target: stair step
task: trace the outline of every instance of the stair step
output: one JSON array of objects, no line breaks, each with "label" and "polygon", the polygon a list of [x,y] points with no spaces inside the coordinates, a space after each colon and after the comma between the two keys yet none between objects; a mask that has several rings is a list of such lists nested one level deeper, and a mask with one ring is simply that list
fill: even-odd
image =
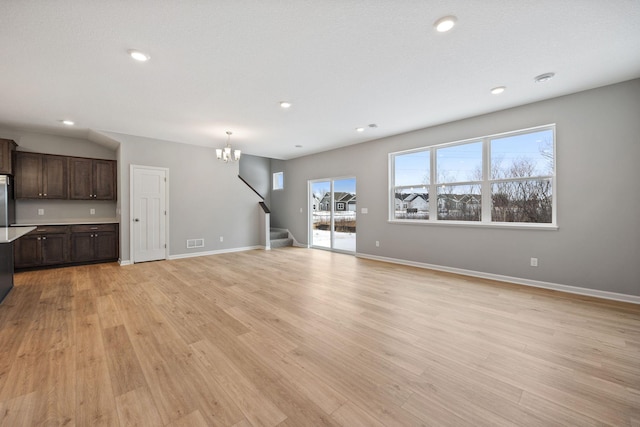
[{"label": "stair step", "polygon": [[273,240],[281,239],[285,239],[289,237],[288,232],[289,231],[275,230],[272,229],[270,232],[270,238],[273,242]]},{"label": "stair step", "polygon": [[289,238],[280,238],[278,239],[273,239],[270,241],[270,245],[273,250],[273,248],[288,247],[293,245],[293,239]]}]

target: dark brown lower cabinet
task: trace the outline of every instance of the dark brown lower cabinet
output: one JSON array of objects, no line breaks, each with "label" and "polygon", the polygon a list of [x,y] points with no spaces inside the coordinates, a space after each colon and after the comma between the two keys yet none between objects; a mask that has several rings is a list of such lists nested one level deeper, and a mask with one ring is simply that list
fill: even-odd
[{"label": "dark brown lower cabinet", "polygon": [[30,268],[111,261],[117,260],[119,252],[118,224],[94,224],[92,225],[51,226],[40,226],[29,234],[16,241],[14,245],[14,268]]},{"label": "dark brown lower cabinet", "polygon": [[117,224],[103,224],[101,225],[76,225],[71,227],[71,262],[83,262],[109,260],[117,259],[118,253]]},{"label": "dark brown lower cabinet", "polygon": [[28,235],[15,242],[14,247],[14,264],[15,268],[20,268],[44,266],[48,266],[69,263],[69,227],[63,226],[49,226],[47,227],[39,227]]}]

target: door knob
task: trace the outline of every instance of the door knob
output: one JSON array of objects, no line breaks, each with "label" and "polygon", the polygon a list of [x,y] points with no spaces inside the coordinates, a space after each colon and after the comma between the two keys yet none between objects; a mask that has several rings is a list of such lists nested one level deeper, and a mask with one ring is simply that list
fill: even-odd
[{"label": "door knob", "polygon": [[134,222],[138,222],[141,220],[138,218],[134,218]]}]

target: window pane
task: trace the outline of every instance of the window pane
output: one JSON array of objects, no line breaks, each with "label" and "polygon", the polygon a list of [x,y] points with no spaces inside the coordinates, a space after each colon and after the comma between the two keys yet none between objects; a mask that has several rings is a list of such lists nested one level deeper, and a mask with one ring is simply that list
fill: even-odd
[{"label": "window pane", "polygon": [[418,185],[423,184],[428,185],[430,181],[430,151],[422,151],[407,154],[397,155],[394,156],[395,168],[395,177],[394,185],[399,186]]},{"label": "window pane", "polygon": [[482,141],[477,142],[436,149],[437,173],[437,177],[438,183],[446,183],[476,181],[482,180]]},{"label": "window pane", "polygon": [[480,185],[443,185],[438,187],[438,220],[481,221],[481,202]]},{"label": "window pane", "polygon": [[279,190],[283,189],[283,181],[284,179],[283,172],[275,172],[277,173],[273,173],[273,190]]},{"label": "window pane", "polygon": [[552,179],[541,179],[539,180],[533,180],[511,181],[495,183],[491,184],[492,198],[492,221],[497,222],[552,223]]},{"label": "window pane", "polygon": [[394,219],[418,219],[422,220],[429,219],[429,198],[428,187],[424,186],[425,187],[408,188],[410,189],[404,188],[402,189],[396,188],[394,200]]},{"label": "window pane", "polygon": [[546,130],[491,140],[490,146],[491,154],[491,179],[520,178],[553,175],[553,130]]}]

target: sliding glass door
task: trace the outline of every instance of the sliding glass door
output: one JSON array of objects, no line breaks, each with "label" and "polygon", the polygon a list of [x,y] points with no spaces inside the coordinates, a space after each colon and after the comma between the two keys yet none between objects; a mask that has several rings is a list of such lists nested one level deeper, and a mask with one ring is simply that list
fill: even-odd
[{"label": "sliding glass door", "polygon": [[337,178],[335,179],[315,180],[309,182],[310,216],[309,223],[310,237],[309,241],[312,247],[330,249],[338,251],[351,252],[356,252],[356,178]]}]

